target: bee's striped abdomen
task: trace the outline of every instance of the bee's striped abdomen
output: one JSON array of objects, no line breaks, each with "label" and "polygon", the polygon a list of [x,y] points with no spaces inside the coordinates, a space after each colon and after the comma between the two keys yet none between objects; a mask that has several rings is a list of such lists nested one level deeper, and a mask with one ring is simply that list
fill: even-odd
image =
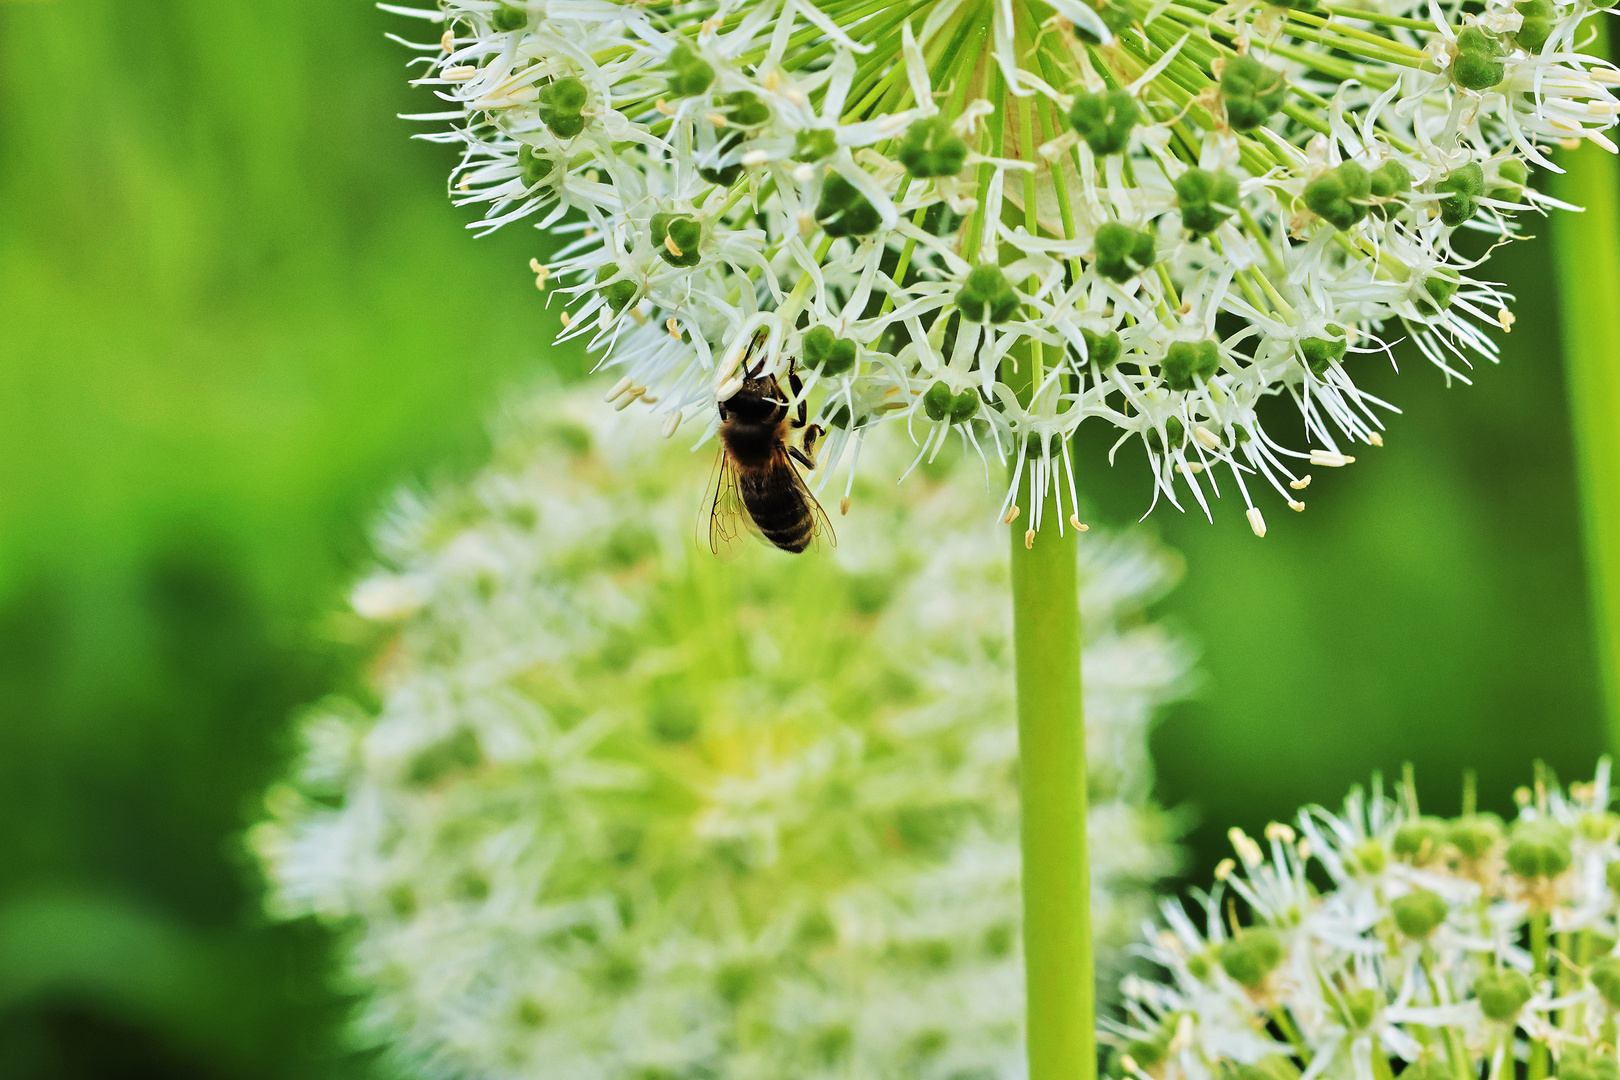
[{"label": "bee's striped abdomen", "polygon": [[815,520],[791,462],[783,453],[768,467],[739,472],[740,493],[748,513],[765,538],[781,549],[796,553],[803,552],[809,545],[815,533]]}]

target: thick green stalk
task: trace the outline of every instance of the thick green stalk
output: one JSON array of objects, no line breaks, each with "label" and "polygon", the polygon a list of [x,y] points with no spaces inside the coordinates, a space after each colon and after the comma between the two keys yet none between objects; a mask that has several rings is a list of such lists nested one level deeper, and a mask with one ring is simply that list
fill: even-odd
[{"label": "thick green stalk", "polygon": [[[1081,682],[1081,634],[1077,556],[1079,532],[1067,525],[1059,536],[1062,513],[1053,484],[1038,536],[1029,544],[1025,535],[1036,508],[1029,505],[1011,524],[1011,567],[1020,763],[1023,930],[1027,999],[1027,1048],[1030,1080],[1096,1080],[1094,976],[1087,841],[1087,770]],[[1034,360],[1021,348],[1019,376],[1029,379]]]},{"label": "thick green stalk", "polygon": [[1058,536],[1059,507],[1054,502],[1045,509],[1047,523],[1032,546],[1026,547],[1024,521],[1011,525],[1012,569],[1022,812],[1022,881],[1030,1080],[1091,1080],[1096,1076],[1094,984],[1087,843],[1087,775],[1081,694],[1077,551],[1078,531],[1068,527]]},{"label": "thick green stalk", "polygon": [[[1613,156],[1587,141],[1577,150],[1563,154],[1560,164],[1568,171],[1552,180],[1556,197],[1586,208],[1583,214],[1555,213],[1551,216],[1565,367],[1582,499],[1583,526],[1593,628],[1606,704],[1608,746],[1620,751],[1620,190],[1620,171]],[[1601,17],[1590,24],[1599,32],[1590,51],[1606,55],[1606,27]]]}]

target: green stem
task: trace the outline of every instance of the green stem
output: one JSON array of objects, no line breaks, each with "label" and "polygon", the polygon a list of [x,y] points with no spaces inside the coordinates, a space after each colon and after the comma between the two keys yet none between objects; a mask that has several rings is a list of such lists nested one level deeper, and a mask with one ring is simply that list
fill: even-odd
[{"label": "green stem", "polygon": [[[1583,509],[1583,526],[1593,628],[1606,704],[1608,746],[1620,750],[1620,189],[1620,169],[1611,155],[1589,142],[1560,159],[1567,172],[1552,182],[1554,196],[1587,208],[1580,214],[1554,213],[1551,218],[1566,375]],[[1606,56],[1606,26],[1599,18],[1588,24],[1598,33],[1590,51]]]},{"label": "green stem", "polygon": [[[1530,916],[1530,940],[1534,973],[1537,984],[1548,972],[1549,916],[1545,910],[1536,910]],[[1528,1080],[1543,1080],[1548,1074],[1548,1046],[1544,1040],[1531,1040],[1528,1067]]]},{"label": "green stem", "polygon": [[[1043,517],[1048,524],[1031,546],[1026,544],[1027,517],[1037,509],[1030,505],[1011,525],[1011,568],[1020,764],[1023,931],[1027,1000],[1027,1049],[1030,1080],[1096,1080],[1094,977],[1087,842],[1087,773],[1081,687],[1081,642],[1077,556],[1079,532],[1071,528],[1057,529],[1062,515],[1054,487]],[[1011,378],[1028,384],[1034,359],[1026,355]]]}]

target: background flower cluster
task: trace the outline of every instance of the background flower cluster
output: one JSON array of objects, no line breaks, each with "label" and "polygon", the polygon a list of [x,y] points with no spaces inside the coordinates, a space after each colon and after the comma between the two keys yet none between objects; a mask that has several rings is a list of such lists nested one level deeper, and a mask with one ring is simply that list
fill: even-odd
[{"label": "background flower cluster", "polygon": [[[511,414],[491,466],[468,484],[402,501],[378,537],[387,566],[355,589],[355,610],[390,636],[376,673],[377,710],[341,701],[310,716],[298,780],[271,795],[272,819],[254,833],[283,915],[315,913],[348,931],[347,967],[369,994],[361,1026],[431,1076],[530,1077],[539,1066],[568,1077],[1015,1076],[1022,1070],[1016,764],[1004,531],[975,516],[972,478],[933,470],[894,496],[866,493],[874,524],[809,564],[760,548],[725,566],[697,548],[693,457],[591,395],[544,390]],[[1177,867],[1174,821],[1145,803],[1151,779],[1144,735],[1155,707],[1187,687],[1189,651],[1141,614],[1178,576],[1175,558],[1141,542],[1089,534],[1083,562],[1096,921],[1104,946],[1120,947],[1150,907],[1149,884]]]}]

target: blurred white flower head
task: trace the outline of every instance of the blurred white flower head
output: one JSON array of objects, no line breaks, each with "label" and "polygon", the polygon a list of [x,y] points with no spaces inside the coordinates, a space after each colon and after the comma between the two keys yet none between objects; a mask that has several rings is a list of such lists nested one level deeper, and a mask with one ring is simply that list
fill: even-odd
[{"label": "blurred white flower head", "polygon": [[1327,1080],[1389,1080],[1397,1074],[1416,1080],[1611,1079],[1615,1076],[1616,1010],[1620,1008],[1620,956],[1615,956],[1620,888],[1620,817],[1611,811],[1609,764],[1605,758],[1592,781],[1561,790],[1545,777],[1516,794],[1521,810],[1511,827],[1495,815],[1469,812],[1450,820],[1420,814],[1409,777],[1392,801],[1375,781],[1371,794],[1356,789],[1337,814],[1316,806],[1301,811],[1293,827],[1274,822],[1259,839],[1231,830],[1236,857],[1220,864],[1214,889],[1195,895],[1196,920],[1174,900],[1164,904],[1165,929],[1149,928],[1144,953],[1162,972],[1158,978],[1127,977],[1123,986],[1129,1020],[1112,1025],[1115,1075],[1158,1080]]},{"label": "blurred white flower head", "polygon": [[[376,669],[376,711],[338,702],[308,718],[298,774],[270,795],[271,819],[252,834],[282,916],[313,914],[347,928],[347,967],[366,994],[361,1026],[431,1076],[602,1078],[1018,1078],[1023,1067],[1016,742],[1004,530],[978,516],[970,484],[945,483],[943,463],[891,494],[864,493],[874,524],[818,560],[795,562],[761,546],[725,567],[697,547],[694,485],[704,466],[632,417],[603,410],[599,397],[549,390],[514,412],[496,441],[495,462],[468,484],[400,502],[378,539],[386,567],[354,591],[354,608],[390,637]],[[1180,573],[1174,556],[1141,542],[1091,534],[1083,550],[1086,703],[1090,749],[1096,923],[1107,966],[1150,908],[1149,884],[1177,866],[1174,820],[1144,804],[1151,784],[1145,736],[1154,708],[1186,689],[1189,652],[1141,613]]]},{"label": "blurred white flower head", "polygon": [[[564,308],[565,337],[582,336],[672,434],[682,417],[714,430],[716,409],[757,339],[770,375],[796,364],[827,440],[827,471],[856,465],[855,445],[880,421],[905,421],[926,456],[954,435],[1015,466],[999,511],[1038,506],[1054,487],[1072,524],[1076,467],[1066,440],[1086,419],[1146,448],[1157,500],[1206,502],[1230,482],[1260,535],[1266,525],[1249,488],[1258,483],[1298,510],[1312,470],[1350,464],[1357,444],[1381,445],[1383,403],[1358,389],[1352,377],[1405,337],[1452,378],[1511,326],[1510,299],[1479,273],[1483,244],[1457,244],[1460,233],[1512,238],[1519,214],[1554,205],[1527,183],[1533,166],[1555,170],[1547,148],[1589,139],[1613,150],[1615,68],[1581,52],[1583,22],[1604,9],[1585,0],[1371,0],[1351,6],[1204,0],[1005,0],[609,2],[605,0],[442,0],[436,8],[383,7],[430,20],[443,35],[420,46],[421,79],[445,106],[418,119],[451,125],[430,137],[465,149],[450,182],[456,200],[486,207],[482,230],[530,216],[568,241],[538,280]],[[1305,446],[1281,444],[1260,421],[1266,398],[1287,397],[1304,417]]]}]

